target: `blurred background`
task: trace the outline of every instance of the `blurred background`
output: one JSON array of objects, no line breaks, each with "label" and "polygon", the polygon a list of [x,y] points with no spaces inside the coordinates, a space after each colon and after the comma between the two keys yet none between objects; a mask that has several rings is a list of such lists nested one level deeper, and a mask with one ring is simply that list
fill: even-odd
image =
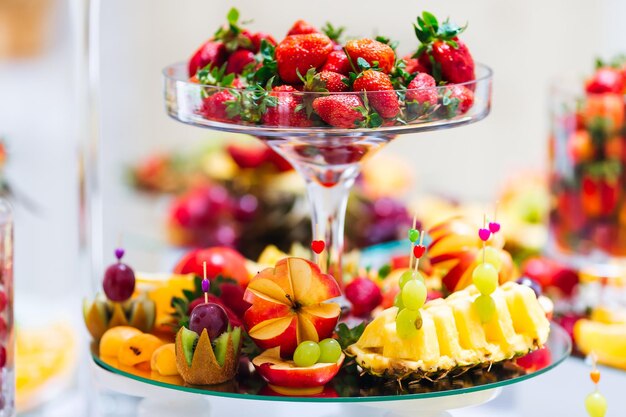
[{"label": "blurred background", "polygon": [[[100,18],[100,115],[104,216],[103,254],[107,256],[123,234],[124,242],[151,249],[129,254],[128,261],[144,271],[158,271],[171,266],[171,259],[159,259],[152,248],[159,247],[164,202],[152,199],[136,200],[128,186],[127,168],[153,152],[194,149],[208,138],[225,136],[182,125],[167,118],[163,109],[161,67],[185,59],[216,29],[231,6],[239,8],[244,19],[254,18],[249,27],[282,36],[296,19],[303,18],[320,27],[326,21],[347,26],[348,36],[384,35],[399,41],[401,54],[414,49],[416,42],[411,24],[423,9],[461,23],[470,22],[464,38],[477,61],[489,64],[495,72],[492,114],[483,122],[460,129],[401,137],[380,153],[404,159],[411,170],[410,198],[432,193],[484,202],[494,199],[512,173],[546,169],[547,162],[548,96],[550,81],[567,73],[582,77],[591,70],[595,56],[609,57],[626,49],[626,33],[621,29],[626,13],[626,3],[619,0],[498,1],[494,0],[405,1],[400,0],[382,3],[324,0],[314,2],[252,1],[213,2],[196,0],[177,2],[161,0],[103,0]],[[81,118],[85,115],[80,99],[84,81],[82,24],[83,2],[67,0],[0,0],[0,136],[7,147],[6,178],[13,190],[16,219],[16,260],[17,322],[43,324],[52,317],[79,324],[80,292],[89,292],[89,281],[79,263],[79,163]]]}]

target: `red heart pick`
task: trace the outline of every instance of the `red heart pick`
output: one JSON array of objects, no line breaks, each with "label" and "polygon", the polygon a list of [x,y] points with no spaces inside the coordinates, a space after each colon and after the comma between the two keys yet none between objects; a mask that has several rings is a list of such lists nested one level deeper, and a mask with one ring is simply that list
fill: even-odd
[{"label": "red heart pick", "polygon": [[416,258],[421,258],[425,252],[426,249],[424,245],[415,245],[413,249],[413,253]]},{"label": "red heart pick", "polygon": [[495,234],[496,233],[500,230],[500,224],[496,222],[490,222],[488,226],[491,233]]},{"label": "red heart pick", "polygon": [[481,228],[480,230],[479,228],[479,234],[478,232],[479,238],[483,241],[487,241],[489,238],[491,234],[490,230],[488,229]]},{"label": "red heart pick", "polygon": [[311,243],[311,248],[316,254],[320,254],[325,248],[325,242],[322,240],[313,240]]}]

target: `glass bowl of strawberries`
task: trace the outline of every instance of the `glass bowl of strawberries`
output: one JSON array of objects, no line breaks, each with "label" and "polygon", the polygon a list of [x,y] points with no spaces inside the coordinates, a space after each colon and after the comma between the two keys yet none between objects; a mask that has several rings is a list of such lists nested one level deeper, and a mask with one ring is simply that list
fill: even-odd
[{"label": "glass bowl of strawberries", "polygon": [[464,125],[481,120],[489,114],[491,105],[492,71],[486,66],[475,63],[468,47],[459,37],[465,29],[448,20],[440,21],[429,12],[423,12],[413,25],[417,38],[408,55],[398,56],[397,43],[383,37],[341,40],[343,29],[327,24],[321,30],[302,20],[296,21],[283,39],[278,42],[268,33],[250,31],[240,24],[238,11],[232,8],[227,15],[227,23],[195,51],[188,61],[170,65],[164,69],[166,112],[180,122],[206,128],[252,135],[261,139],[293,165],[305,177],[310,202],[312,206],[313,237],[325,240],[328,250],[328,266],[336,274],[340,274],[344,216],[348,192],[359,173],[361,160],[402,133],[413,133]]},{"label": "glass bowl of strawberries", "polygon": [[550,183],[552,202],[550,217],[550,251],[569,256],[574,263],[604,261],[614,258],[626,257],[626,164],[626,121],[625,117],[626,69],[626,59],[616,59],[611,62],[598,62],[595,70],[586,80],[562,78],[553,86],[550,145],[551,166]]}]

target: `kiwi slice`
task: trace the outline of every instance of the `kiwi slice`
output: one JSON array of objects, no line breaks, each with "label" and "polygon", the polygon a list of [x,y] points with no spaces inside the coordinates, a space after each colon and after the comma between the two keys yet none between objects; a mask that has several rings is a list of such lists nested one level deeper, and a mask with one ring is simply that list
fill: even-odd
[{"label": "kiwi slice", "polygon": [[222,366],[224,365],[227,351],[228,340],[230,333],[228,331],[223,333],[218,337],[215,340],[213,344],[213,348],[216,359],[219,365]]},{"label": "kiwi slice", "polygon": [[184,355],[188,365],[191,366],[194,352],[199,337],[197,333],[182,326],[181,342],[183,350]]},{"label": "kiwi slice", "polygon": [[237,355],[241,337],[241,327],[236,327],[231,332],[232,336],[232,340],[235,358]]}]

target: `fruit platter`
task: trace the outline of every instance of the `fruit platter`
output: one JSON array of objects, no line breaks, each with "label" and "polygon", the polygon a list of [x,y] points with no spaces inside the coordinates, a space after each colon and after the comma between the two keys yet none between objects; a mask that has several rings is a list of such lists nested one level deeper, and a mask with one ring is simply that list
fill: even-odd
[{"label": "fruit platter", "polygon": [[344,264],[344,227],[347,198],[366,159],[399,135],[462,126],[487,117],[491,101],[491,69],[475,62],[461,36],[466,28],[423,11],[412,25],[417,38],[409,53],[400,59],[397,43],[385,37],[342,39],[344,29],[328,24],[321,30],[300,19],[279,43],[271,34],[247,31],[236,9],[229,10],[226,23],[186,61],[164,68],[165,111],[175,120],[199,127],[253,135],[291,165],[304,180],[311,209],[311,237],[297,252],[287,253],[270,245],[254,260],[231,248],[216,245],[188,251],[166,274],[142,274],[124,262],[125,250],[117,247],[114,260],[104,273],[101,292],[85,300],[82,314],[91,337],[94,374],[110,389],[157,399],[181,395],[248,400],[307,402],[357,402],[402,413],[428,411],[437,415],[445,410],[479,404],[496,396],[502,386],[540,375],[562,362],[572,349],[570,339],[560,326],[550,322],[554,307],[532,279],[521,278],[505,245],[497,213],[477,219],[456,217],[434,224],[417,225],[417,217],[402,231],[401,254],[382,251],[383,262],[373,261],[364,250],[355,269]]}]

